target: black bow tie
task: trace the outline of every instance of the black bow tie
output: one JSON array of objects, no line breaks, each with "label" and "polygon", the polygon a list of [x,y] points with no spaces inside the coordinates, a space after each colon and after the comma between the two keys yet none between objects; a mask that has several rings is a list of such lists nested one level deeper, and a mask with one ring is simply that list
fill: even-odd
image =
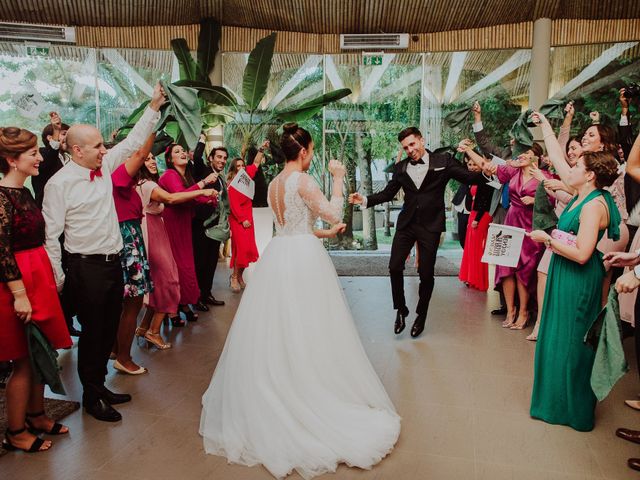
[{"label": "black bow tie", "polygon": [[410,164],[413,166],[420,164],[425,164],[424,160],[421,157],[420,159],[415,161],[411,160],[410,159]]}]

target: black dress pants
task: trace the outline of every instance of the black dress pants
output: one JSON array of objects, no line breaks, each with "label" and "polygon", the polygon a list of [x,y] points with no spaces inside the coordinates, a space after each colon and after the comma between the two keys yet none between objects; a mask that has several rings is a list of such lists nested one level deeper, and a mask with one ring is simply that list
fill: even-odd
[{"label": "black dress pants", "polygon": [[469,214],[465,213],[457,212],[458,236],[460,246],[464,249],[468,223],[469,218]]},{"label": "black dress pants", "polygon": [[119,256],[109,261],[93,258],[84,258],[70,253],[67,278],[69,289],[73,294],[73,301],[82,330],[78,341],[78,372],[83,388],[83,402],[88,405],[96,402],[104,385],[108,361],[116,336],[121,314],[124,288],[122,268]]},{"label": "black dress pants", "polygon": [[405,299],[403,273],[406,259],[415,243],[418,243],[419,264],[418,271],[420,279],[419,294],[419,299],[416,312],[421,317],[426,317],[430,300],[434,286],[434,271],[436,255],[440,240],[441,232],[432,232],[419,225],[412,223],[407,227],[396,231],[392,244],[389,268],[394,309],[402,311],[405,315],[409,313]]},{"label": "black dress pants", "polygon": [[220,242],[207,237],[205,233],[205,228],[201,220],[194,218],[192,222],[192,242],[194,254],[194,261],[198,285],[200,292],[200,298],[203,302],[211,293],[215,271],[217,266],[220,246]]}]

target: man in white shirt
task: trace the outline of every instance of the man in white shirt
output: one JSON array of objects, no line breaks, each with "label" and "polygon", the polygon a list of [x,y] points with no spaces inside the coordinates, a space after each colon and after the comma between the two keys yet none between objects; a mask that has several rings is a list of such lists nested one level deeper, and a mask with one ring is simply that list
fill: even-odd
[{"label": "man in white shirt", "polygon": [[398,133],[398,139],[408,157],[394,165],[393,177],[381,192],[365,197],[357,193],[349,195],[349,202],[367,208],[392,200],[401,187],[405,194],[403,208],[398,217],[391,252],[389,267],[394,308],[397,312],[394,327],[395,334],[399,334],[405,329],[405,318],[410,314],[405,301],[403,272],[406,259],[415,243],[418,243],[419,260],[418,271],[420,277],[419,298],[416,310],[417,316],[411,330],[411,337],[418,337],[424,329],[428,308],[434,285],[434,267],[441,234],[445,229],[445,214],[444,193],[447,184],[452,177],[464,184],[475,184],[486,183],[487,179],[480,173],[472,173],[448,152],[431,153],[427,151],[420,131],[415,127],[410,127]]},{"label": "man in white shirt", "polygon": [[[126,139],[107,153],[101,133],[95,127],[88,125],[73,125],[66,136],[67,150],[73,158],[54,175],[45,187],[43,209],[46,226],[46,248],[51,261],[59,291],[67,281],[67,290],[73,292],[78,321],[82,327],[78,348],[78,373],[83,386],[83,404],[87,412],[99,420],[114,422],[121,420],[121,415],[111,405],[130,401],[130,395],[113,393],[104,386],[107,363],[116,335],[121,312],[124,289],[120,253],[123,245],[112,195],[111,174],[117,167],[142,146],[152,132],[160,116],[159,110],[165,101],[164,93],[159,83],[154,90],[150,105]],[[61,248],[58,239],[63,232],[65,237],[64,248],[69,254],[68,279],[61,268]]]}]

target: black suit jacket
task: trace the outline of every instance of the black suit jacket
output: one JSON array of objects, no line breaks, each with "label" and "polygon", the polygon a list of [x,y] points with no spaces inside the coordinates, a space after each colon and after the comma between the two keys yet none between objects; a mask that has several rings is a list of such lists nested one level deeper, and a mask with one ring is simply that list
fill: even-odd
[{"label": "black suit jacket", "polygon": [[37,205],[42,209],[44,187],[49,180],[55,173],[62,168],[63,163],[60,157],[62,154],[62,150],[55,150],[49,146],[46,146],[39,149],[41,155],[43,159],[39,167],[39,174],[31,177]]},{"label": "black suit jacket", "polygon": [[444,195],[446,186],[450,179],[454,178],[464,184],[482,184],[487,182],[486,178],[480,173],[474,173],[458,162],[448,152],[434,153],[429,152],[429,168],[420,188],[417,188],[407,172],[408,158],[395,165],[392,178],[384,189],[380,192],[367,197],[367,208],[392,200],[400,189],[404,189],[404,205],[398,217],[396,228],[400,230],[408,227],[412,222],[416,222],[432,232],[445,232],[445,208]]},{"label": "black suit jacket", "polygon": [[[193,162],[191,167],[192,176],[196,182],[201,181],[209,175],[214,172],[210,165],[206,162],[204,157],[205,143],[199,142],[194,150],[193,157]],[[210,204],[195,203],[194,210],[194,222],[202,224],[208,219],[217,211],[217,207]],[[217,181],[208,187],[215,189],[222,194],[223,184],[221,178],[219,177]],[[224,172],[219,172],[220,176],[224,174]]]}]

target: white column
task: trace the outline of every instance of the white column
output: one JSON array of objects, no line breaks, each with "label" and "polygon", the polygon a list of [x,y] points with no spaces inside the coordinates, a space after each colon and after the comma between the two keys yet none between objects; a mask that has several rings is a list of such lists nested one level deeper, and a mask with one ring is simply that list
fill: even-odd
[{"label": "white column", "polygon": [[540,18],[534,21],[533,30],[533,45],[531,54],[529,106],[535,109],[539,108],[548,98],[550,77],[549,72],[550,68],[551,36],[552,21],[548,18]]},{"label": "white column", "polygon": [[[206,150],[208,154],[214,146],[222,146],[224,142],[224,133],[223,126],[218,126],[210,129],[206,132],[207,136],[206,141]],[[215,58],[214,67],[209,77],[213,86],[223,86],[223,74],[222,55],[219,49]]]}]

